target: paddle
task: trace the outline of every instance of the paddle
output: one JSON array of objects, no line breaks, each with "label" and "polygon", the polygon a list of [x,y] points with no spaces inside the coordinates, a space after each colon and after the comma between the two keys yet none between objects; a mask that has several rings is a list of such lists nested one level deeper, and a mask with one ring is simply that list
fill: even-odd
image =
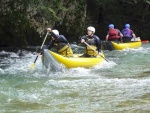
[{"label": "paddle", "polygon": [[[84,42],[87,46],[89,46],[94,52],[98,52],[92,48],[88,43]],[[104,57],[101,55],[100,56],[108,62],[108,60]]]},{"label": "paddle", "polygon": [[[33,69],[37,60],[39,55],[37,55],[35,59],[33,64],[30,66],[29,67]],[[47,33],[41,46],[40,49],[42,49],[46,39],[48,34],[48,31]],[[41,50],[40,55],[42,52]]]}]

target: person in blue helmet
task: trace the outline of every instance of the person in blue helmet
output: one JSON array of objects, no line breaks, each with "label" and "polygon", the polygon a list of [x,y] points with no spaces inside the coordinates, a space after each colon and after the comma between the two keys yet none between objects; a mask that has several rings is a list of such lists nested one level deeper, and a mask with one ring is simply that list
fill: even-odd
[{"label": "person in blue helmet", "polygon": [[113,41],[118,42],[119,41],[119,37],[122,43],[122,38],[123,36],[121,32],[119,31],[121,30],[115,29],[113,24],[109,24],[109,27],[108,25],[109,29],[108,33],[106,37],[106,41]]},{"label": "person in blue helmet", "polygon": [[132,30],[130,28],[130,24],[125,24],[125,27],[122,31],[123,37],[123,41],[124,43],[129,42],[131,42],[131,40],[133,37],[135,42],[136,36]]}]

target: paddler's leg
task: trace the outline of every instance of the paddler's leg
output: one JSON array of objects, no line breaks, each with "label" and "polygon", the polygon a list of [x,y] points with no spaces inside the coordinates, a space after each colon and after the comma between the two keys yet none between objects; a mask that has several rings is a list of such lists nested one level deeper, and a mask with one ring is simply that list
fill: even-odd
[{"label": "paddler's leg", "polygon": [[110,40],[109,42],[108,40],[107,45],[107,50],[111,51],[115,49],[114,48]]},{"label": "paddler's leg", "polygon": [[73,52],[70,46],[69,46],[67,50],[66,49],[67,53],[68,58],[69,57],[73,57]]},{"label": "paddler's leg", "polygon": [[119,42],[118,38],[114,38],[108,41],[112,41],[116,43],[120,43]]},{"label": "paddler's leg", "polygon": [[65,46],[58,50],[58,53],[63,56],[68,57],[72,57],[73,56],[73,52],[71,48],[72,47],[70,47],[67,45],[65,45]]},{"label": "paddler's leg", "polygon": [[[93,48],[92,50],[89,46],[86,47],[87,49],[86,50],[88,51],[86,52],[87,53],[87,57],[97,57],[98,54],[97,53],[99,52],[95,52],[97,48],[97,47],[92,45],[91,46]],[[93,50],[93,49],[95,49]],[[95,50],[95,51],[94,51]]]},{"label": "paddler's leg", "polygon": [[123,39],[123,43],[126,43],[131,42],[131,38],[124,37]]},{"label": "paddler's leg", "polygon": [[84,53],[80,56],[78,57],[88,57],[87,52],[87,47],[84,51]]}]

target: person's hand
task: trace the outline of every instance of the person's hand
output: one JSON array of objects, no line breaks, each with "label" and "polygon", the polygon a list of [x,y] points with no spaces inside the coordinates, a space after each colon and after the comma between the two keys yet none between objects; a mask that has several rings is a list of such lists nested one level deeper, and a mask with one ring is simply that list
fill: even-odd
[{"label": "person's hand", "polygon": [[84,43],[86,41],[83,39],[81,39],[81,43]]},{"label": "person's hand", "polygon": [[103,54],[100,52],[97,54],[101,56]]},{"label": "person's hand", "polygon": [[51,32],[51,28],[47,28],[47,31],[50,32]]},{"label": "person's hand", "polygon": [[36,52],[39,53],[41,53],[42,49],[40,48],[38,48]]}]

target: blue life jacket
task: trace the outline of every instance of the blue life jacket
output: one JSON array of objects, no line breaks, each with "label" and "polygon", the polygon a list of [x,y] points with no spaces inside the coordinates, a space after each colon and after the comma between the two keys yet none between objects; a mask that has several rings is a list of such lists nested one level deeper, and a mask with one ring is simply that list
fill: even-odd
[{"label": "blue life jacket", "polygon": [[134,37],[132,35],[132,31],[129,29],[123,29],[122,33],[123,35],[123,37],[130,38]]}]

